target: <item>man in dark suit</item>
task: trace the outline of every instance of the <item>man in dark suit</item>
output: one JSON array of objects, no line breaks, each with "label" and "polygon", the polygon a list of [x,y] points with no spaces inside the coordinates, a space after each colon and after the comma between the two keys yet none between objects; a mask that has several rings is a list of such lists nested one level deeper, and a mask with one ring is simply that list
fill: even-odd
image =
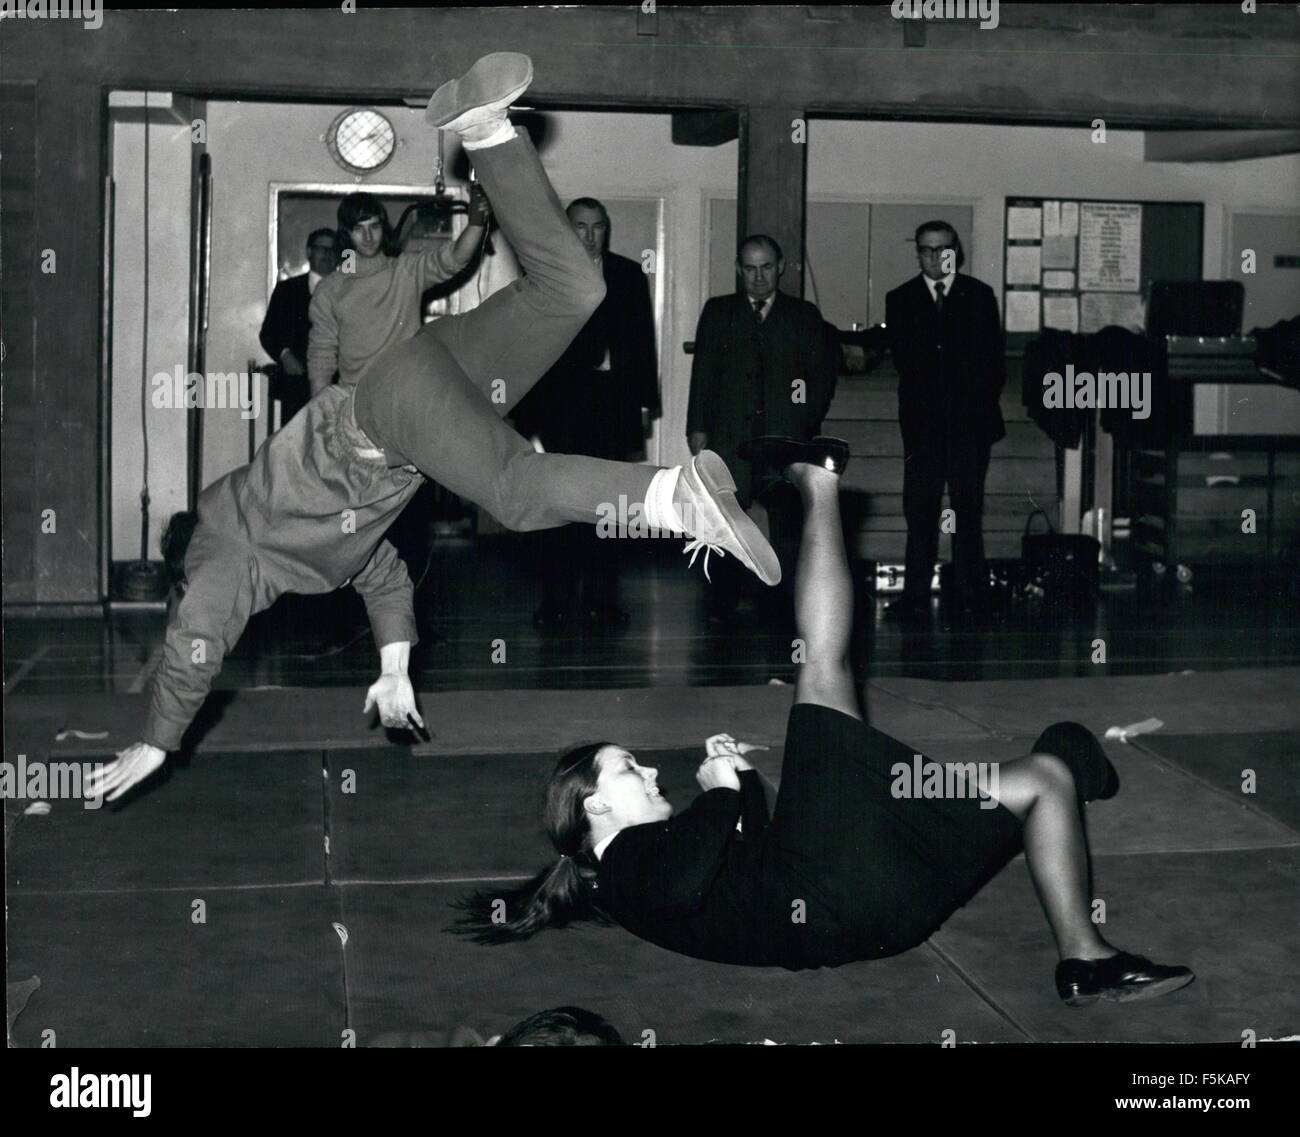
[{"label": "man in dark suit", "polygon": [[[783,252],[773,238],[757,233],[742,240],[736,264],[743,291],[707,300],[697,326],[686,429],[692,454],[706,447],[726,456],[737,483],[737,498],[746,509],[757,499],[768,509],[771,543],[781,559],[784,579],[791,581],[802,521],[799,500],[779,472],[756,467],[738,457],[741,442],[760,435],[780,435],[806,441],[817,435],[834,394],[838,371],[827,326],[816,305],[779,291],[778,283],[784,270]],[[725,565],[713,574],[715,587],[709,592],[710,618],[724,623],[734,617],[742,577]]]},{"label": "man in dark suit", "polygon": [[273,291],[259,337],[264,349],[277,365],[273,378],[272,398],[281,400],[281,424],[286,423],[310,399],[310,387],[307,375],[307,350],[310,328],[309,309],[312,296],[319,281],[333,272],[338,264],[337,234],[334,229],[322,228],[312,231],[307,242],[308,272],[279,282]]},{"label": "man in dark suit", "polygon": [[982,533],[984,483],[992,445],[1006,435],[998,400],[1005,381],[1004,343],[996,298],[989,286],[957,272],[965,258],[957,232],[944,220],[923,223],[914,233],[921,273],[886,295],[886,328],[899,377],[899,417],[905,452],[903,503],[908,531],[903,595],[890,612],[905,621],[928,616],[933,567],[937,556],[942,496],[946,481],[954,515],[953,555],[956,598],[961,612],[978,615],[984,608],[987,576]]},{"label": "man in dark suit", "polygon": [[[538,439],[545,450],[622,461],[642,460],[648,424],[661,413],[653,311],[647,275],[639,263],[609,251],[610,224],[607,209],[595,198],[574,199],[565,212],[584,249],[600,269],[606,285],[606,297],[558,361],[514,411],[514,422],[521,433]],[[543,600],[534,618],[544,628],[559,625],[577,602],[586,619],[608,625],[624,623],[628,615],[618,607],[618,559],[623,550],[618,542],[602,541],[592,526],[571,525],[537,534],[536,539],[543,580]]]}]

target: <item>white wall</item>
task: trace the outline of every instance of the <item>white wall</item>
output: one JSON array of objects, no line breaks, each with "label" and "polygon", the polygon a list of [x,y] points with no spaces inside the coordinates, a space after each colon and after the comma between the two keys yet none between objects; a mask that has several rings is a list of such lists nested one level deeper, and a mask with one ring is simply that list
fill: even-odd
[{"label": "white wall", "polygon": [[965,271],[991,285],[1001,297],[1005,197],[1012,196],[1107,198],[1130,200],[1202,201],[1205,206],[1203,273],[1206,279],[1225,279],[1226,216],[1229,209],[1293,210],[1300,197],[1300,154],[1224,163],[1147,163],[1143,158],[1143,132],[1109,130],[1105,144],[1091,142],[1091,129],[951,124],[815,120],[809,124],[808,195],[882,201],[950,199],[970,202],[974,208],[973,234],[962,234],[968,257]]},{"label": "white wall", "polygon": [[[111,560],[134,560],[140,556],[140,490],[142,477],[141,376],[144,222],[144,125],[140,122],[115,122],[110,126],[114,185],[114,233],[112,367],[110,394],[111,436]],[[191,136],[189,125],[157,121],[149,126],[150,160],[149,195],[149,281],[148,346],[145,381],[152,395],[151,377],[187,363],[188,332]],[[150,505],[149,559],[160,559],[158,538],[172,512],[186,508],[186,417],[184,409],[154,407],[147,409]]]},{"label": "white wall", "polygon": [[[1002,294],[1005,200],[1006,196],[1108,198],[1123,200],[1201,201],[1204,205],[1203,278],[1226,280],[1241,251],[1228,248],[1232,212],[1294,212],[1300,199],[1300,154],[1231,162],[1149,163],[1143,159],[1143,133],[1109,130],[1105,144],[1092,142],[1090,129],[814,120],[809,126],[808,197],[893,202],[911,197],[969,202],[973,207],[973,233],[962,235],[968,253],[965,270]],[[1300,433],[1300,393],[1278,389],[1253,391],[1254,399],[1245,406],[1243,389],[1207,385],[1198,391],[1198,432],[1275,430]],[[873,283],[873,296],[900,282]]]}]

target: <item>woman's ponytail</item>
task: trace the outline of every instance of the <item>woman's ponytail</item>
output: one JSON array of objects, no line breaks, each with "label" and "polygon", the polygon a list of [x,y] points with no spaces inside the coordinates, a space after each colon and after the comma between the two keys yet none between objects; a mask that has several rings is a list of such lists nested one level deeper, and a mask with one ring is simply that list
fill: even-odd
[{"label": "woman's ponytail", "polygon": [[523,885],[511,890],[485,889],[454,903],[463,913],[451,931],[472,936],[480,943],[499,944],[525,939],[545,929],[585,921],[609,923],[598,902],[596,884],[597,862],[591,850],[591,833],[584,802],[595,791],[599,772],[598,753],[610,744],[601,742],[580,746],[562,755],[547,785],[544,818],[548,835],[560,856]]}]

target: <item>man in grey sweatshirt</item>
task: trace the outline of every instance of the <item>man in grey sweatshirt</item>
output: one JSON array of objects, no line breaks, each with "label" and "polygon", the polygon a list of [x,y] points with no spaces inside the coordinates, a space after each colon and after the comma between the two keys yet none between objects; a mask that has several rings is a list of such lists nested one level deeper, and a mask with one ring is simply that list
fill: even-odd
[{"label": "man in grey sweatshirt", "polygon": [[262,446],[251,463],[222,477],[200,495],[197,524],[185,559],[186,589],[170,620],[143,736],[95,774],[89,792],[115,799],[161,767],[168,751],[176,749],[250,617],[285,592],[322,593],[351,583],[364,597],[381,659],[381,676],[368,690],[363,714],[377,707],[384,726],[422,725],[407,669],[416,634],[410,577],[384,534],[426,477],[484,508],[509,528],[523,531],[634,515],[636,504],[650,529],[691,535],[686,551],[730,552],[769,585],[780,581],[780,567],[769,545],[735,500],[735,484],[721,459],[705,450],[687,466],[669,468],[539,452],[501,419],[553,364],[603,299],[604,282],[578,241],[529,139],[510,126],[505,110],[532,82],[532,61],[517,53],[494,53],[433,94],[426,117],[433,126],[459,134],[526,274],[469,313],[433,322],[380,356],[355,387],[329,386]]}]

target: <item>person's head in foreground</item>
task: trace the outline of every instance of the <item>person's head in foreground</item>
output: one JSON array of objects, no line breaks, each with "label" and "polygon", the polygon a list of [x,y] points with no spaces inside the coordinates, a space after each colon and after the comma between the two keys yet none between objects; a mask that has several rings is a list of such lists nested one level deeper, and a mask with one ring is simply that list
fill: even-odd
[{"label": "person's head in foreground", "polygon": [[601,1016],[575,1006],[565,1006],[534,1014],[487,1044],[503,1047],[594,1046],[627,1045],[615,1027]]},{"label": "person's head in foreground", "polygon": [[601,842],[629,826],[664,821],[673,814],[673,807],[657,788],[658,770],[640,765],[628,750],[604,741],[577,746],[561,756],[547,783],[543,824],[559,858],[517,890],[483,890],[457,904],[464,912],[457,929],[484,943],[502,943],[526,938],[547,927],[561,927],[578,920],[606,920],[596,903],[593,885],[598,863],[593,850]]}]

